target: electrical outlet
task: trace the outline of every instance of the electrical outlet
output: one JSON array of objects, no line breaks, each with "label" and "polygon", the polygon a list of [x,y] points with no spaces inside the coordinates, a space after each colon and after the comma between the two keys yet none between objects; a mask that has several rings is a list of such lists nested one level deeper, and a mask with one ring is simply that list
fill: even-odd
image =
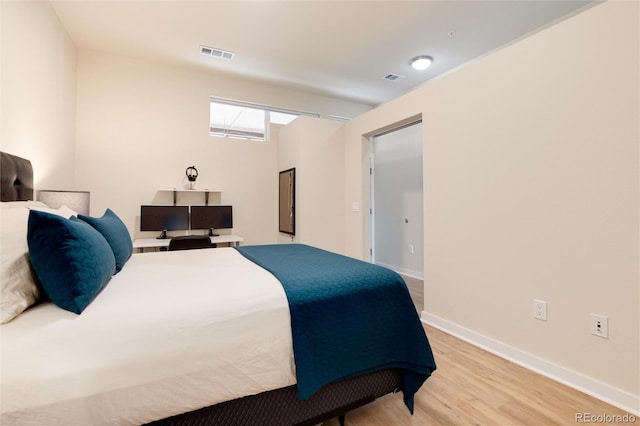
[{"label": "electrical outlet", "polygon": [[534,299],[533,302],[533,317],[540,320],[546,321],[547,319],[547,302],[545,301]]},{"label": "electrical outlet", "polygon": [[409,254],[414,254],[414,246],[413,244],[409,244]]},{"label": "electrical outlet", "polygon": [[608,338],[608,317],[606,316],[591,313],[591,333],[596,336],[604,338]]}]

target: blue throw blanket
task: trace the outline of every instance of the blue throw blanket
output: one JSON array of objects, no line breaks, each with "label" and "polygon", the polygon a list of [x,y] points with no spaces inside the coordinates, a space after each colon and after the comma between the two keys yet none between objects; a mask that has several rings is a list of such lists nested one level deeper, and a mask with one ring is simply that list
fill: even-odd
[{"label": "blue throw blanket", "polygon": [[343,379],[389,368],[397,368],[403,371],[403,390],[405,404],[413,414],[414,395],[436,367],[431,349],[405,283],[399,275],[389,269],[301,244],[246,246],[236,248],[245,257],[269,271],[281,282],[289,302],[298,391],[299,399],[307,399],[325,385]]}]

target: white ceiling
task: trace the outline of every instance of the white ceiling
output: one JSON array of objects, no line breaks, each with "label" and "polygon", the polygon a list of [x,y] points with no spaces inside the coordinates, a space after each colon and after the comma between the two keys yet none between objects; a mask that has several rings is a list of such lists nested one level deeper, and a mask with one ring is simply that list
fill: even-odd
[{"label": "white ceiling", "polygon": [[[373,105],[384,103],[441,74],[596,4],[592,0],[431,1],[271,1],[89,0],[53,1],[53,7],[76,45],[81,49],[93,49],[155,60],[172,61],[268,81]],[[234,52],[236,57],[231,61],[200,55],[200,44]],[[416,55],[430,55],[434,60],[432,66],[424,72],[414,71],[407,62]],[[382,79],[389,72],[407,77],[393,82]]]}]

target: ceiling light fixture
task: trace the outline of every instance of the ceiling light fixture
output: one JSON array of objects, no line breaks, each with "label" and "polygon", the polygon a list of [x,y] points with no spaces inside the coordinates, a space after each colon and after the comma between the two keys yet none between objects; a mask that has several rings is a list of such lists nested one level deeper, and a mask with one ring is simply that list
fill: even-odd
[{"label": "ceiling light fixture", "polygon": [[424,70],[430,66],[433,60],[430,56],[420,55],[422,56],[413,57],[415,58],[411,59],[410,64],[413,68],[420,71]]}]

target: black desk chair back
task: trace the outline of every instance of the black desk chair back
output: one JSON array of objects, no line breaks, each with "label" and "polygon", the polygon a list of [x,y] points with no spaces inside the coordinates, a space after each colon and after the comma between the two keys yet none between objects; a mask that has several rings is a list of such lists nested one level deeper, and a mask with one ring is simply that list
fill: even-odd
[{"label": "black desk chair back", "polygon": [[212,243],[209,237],[205,235],[198,235],[194,236],[183,236],[173,237],[170,242],[168,249],[169,251],[180,250],[200,249],[207,248],[215,248],[216,244]]}]

